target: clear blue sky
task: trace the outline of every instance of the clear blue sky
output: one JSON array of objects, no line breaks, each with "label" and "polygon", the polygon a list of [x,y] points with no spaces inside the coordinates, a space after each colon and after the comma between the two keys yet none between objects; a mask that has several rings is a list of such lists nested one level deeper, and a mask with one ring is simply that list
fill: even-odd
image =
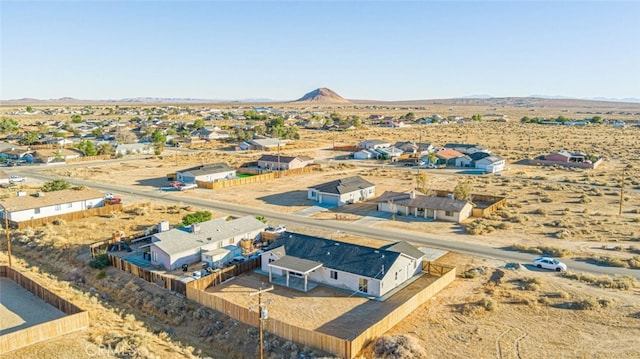
[{"label": "clear blue sky", "polygon": [[164,1],[88,1],[46,2],[0,0],[1,31],[0,98],[6,100],[26,97],[46,99],[68,96],[83,99],[116,99],[130,97],[164,97],[222,99],[262,98],[292,100],[318,87],[328,87],[349,99],[396,100],[447,98],[479,94],[501,96],[558,95],[576,97],[640,97],[640,2],[584,2],[498,1],[491,2],[291,1],[282,2]]}]

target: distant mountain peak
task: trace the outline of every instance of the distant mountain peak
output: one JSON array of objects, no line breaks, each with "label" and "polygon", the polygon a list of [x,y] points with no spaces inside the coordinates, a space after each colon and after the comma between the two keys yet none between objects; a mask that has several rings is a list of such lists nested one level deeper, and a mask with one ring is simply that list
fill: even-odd
[{"label": "distant mountain peak", "polygon": [[333,104],[331,103],[340,104],[346,104],[350,102],[339,95],[335,92],[330,89],[326,88],[318,88],[306,94],[294,102],[307,102],[327,104]]}]

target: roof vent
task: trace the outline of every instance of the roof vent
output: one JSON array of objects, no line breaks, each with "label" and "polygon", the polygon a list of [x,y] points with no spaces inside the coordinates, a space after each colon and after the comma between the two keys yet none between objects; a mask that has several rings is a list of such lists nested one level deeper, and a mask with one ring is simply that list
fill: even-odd
[{"label": "roof vent", "polygon": [[327,251],[327,255],[330,255],[331,254],[330,251]]},{"label": "roof vent", "polygon": [[336,242],[335,245],[335,246],[339,246],[340,244]]}]

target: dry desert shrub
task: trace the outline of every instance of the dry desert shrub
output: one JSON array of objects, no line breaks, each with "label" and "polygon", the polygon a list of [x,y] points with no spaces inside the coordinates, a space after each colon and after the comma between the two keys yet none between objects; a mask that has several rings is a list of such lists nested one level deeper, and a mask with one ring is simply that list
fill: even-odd
[{"label": "dry desert shrub", "polygon": [[402,334],[403,335],[387,335],[377,338],[374,343],[373,350],[375,354],[379,355],[379,358],[386,359],[400,359],[423,358],[427,357],[427,352],[417,339],[411,336]]},{"label": "dry desert shrub", "polygon": [[522,252],[535,254],[540,255],[546,255],[556,257],[565,257],[570,255],[571,251],[567,249],[548,246],[534,246],[532,247],[519,244],[514,244],[509,247],[510,249]]},{"label": "dry desert shrub", "polygon": [[538,278],[532,277],[525,277],[518,281],[519,282],[521,286],[520,287],[521,290],[534,291],[538,291],[543,284],[543,281]]},{"label": "dry desert shrub", "polygon": [[573,273],[568,271],[561,273],[563,277],[580,281],[599,287],[613,289],[628,290],[636,288],[640,288],[640,284],[636,278],[629,275],[612,277],[605,275],[598,277],[594,275],[586,273]]}]

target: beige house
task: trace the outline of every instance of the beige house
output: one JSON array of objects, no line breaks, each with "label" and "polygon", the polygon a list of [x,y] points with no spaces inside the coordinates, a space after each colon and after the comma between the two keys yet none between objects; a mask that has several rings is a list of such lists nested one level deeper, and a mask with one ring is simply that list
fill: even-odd
[{"label": "beige house", "polygon": [[418,192],[412,191],[407,193],[386,191],[376,200],[378,211],[388,212],[408,216],[419,217],[427,219],[450,221],[459,223],[471,216],[472,216],[473,207],[471,203],[467,201],[454,199],[452,194],[446,197],[428,196]]}]

